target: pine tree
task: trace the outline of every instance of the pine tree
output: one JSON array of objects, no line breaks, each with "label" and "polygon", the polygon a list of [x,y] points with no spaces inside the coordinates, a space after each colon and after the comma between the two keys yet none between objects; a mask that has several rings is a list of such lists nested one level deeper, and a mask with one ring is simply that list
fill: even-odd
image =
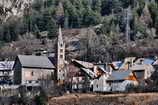
[{"label": "pine tree", "polygon": [[66,28],[70,27],[69,26],[69,21],[68,17],[65,17],[64,26]]},{"label": "pine tree", "polygon": [[41,11],[43,4],[43,0],[35,0],[32,5],[32,8],[36,10],[37,11]]},{"label": "pine tree", "polygon": [[4,36],[3,37],[4,33],[4,30],[3,25],[0,25],[0,41],[2,41]]},{"label": "pine tree", "polygon": [[6,42],[10,42],[11,40],[11,36],[9,30],[6,30],[4,34],[5,34],[4,39]]},{"label": "pine tree", "polygon": [[155,25],[156,31],[157,36],[158,34],[158,15],[155,20],[156,21]]},{"label": "pine tree", "polygon": [[101,20],[101,15],[99,13],[92,11],[92,9],[91,8],[87,8],[84,13],[83,19],[83,23],[81,23],[85,26],[96,25],[101,23],[102,19]]},{"label": "pine tree", "polygon": [[46,26],[46,28],[48,32],[48,38],[51,39],[55,38],[57,35],[57,27],[56,23],[54,19],[51,19]]},{"label": "pine tree", "polygon": [[40,31],[45,31],[46,30],[45,26],[45,22],[43,21],[43,17],[39,17],[37,20],[37,25]]},{"label": "pine tree", "polygon": [[101,11],[101,7],[102,3],[101,5],[101,0],[93,0],[92,3],[92,8],[95,12],[100,13]]},{"label": "pine tree", "polygon": [[68,11],[69,15],[69,23],[70,27],[78,27],[78,18],[77,9],[73,6],[71,6]]},{"label": "pine tree", "polygon": [[156,19],[158,16],[158,4],[154,4],[152,3],[148,6],[149,8],[149,10],[151,14],[151,16],[153,23],[152,25],[155,26],[156,20]]},{"label": "pine tree", "polygon": [[69,15],[66,9],[65,11],[64,15],[65,13],[64,18],[64,27],[67,28],[69,27]]},{"label": "pine tree", "polygon": [[55,5],[55,0],[46,0],[45,3],[46,8],[50,7]]}]

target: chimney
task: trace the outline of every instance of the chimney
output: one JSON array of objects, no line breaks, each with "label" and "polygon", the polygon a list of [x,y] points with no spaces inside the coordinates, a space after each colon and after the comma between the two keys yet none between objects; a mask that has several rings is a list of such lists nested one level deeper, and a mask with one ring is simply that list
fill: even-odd
[{"label": "chimney", "polygon": [[93,70],[96,75],[97,72],[97,66],[95,64]]},{"label": "chimney", "polygon": [[130,68],[131,64],[130,60],[128,63],[127,61],[128,67],[128,71]]},{"label": "chimney", "polygon": [[144,60],[142,58],[140,61],[140,65],[142,65]]}]

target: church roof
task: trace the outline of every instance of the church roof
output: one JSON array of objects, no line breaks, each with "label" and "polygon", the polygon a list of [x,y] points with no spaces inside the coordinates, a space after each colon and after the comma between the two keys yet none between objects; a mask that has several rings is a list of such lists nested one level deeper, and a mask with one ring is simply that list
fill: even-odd
[{"label": "church roof", "polygon": [[72,59],[72,62],[75,62],[81,66],[85,68],[93,68],[95,66],[93,64],[88,62],[76,60],[77,59]]},{"label": "church roof", "polygon": [[0,61],[0,70],[7,70],[5,69],[9,70],[7,69],[12,69],[14,64],[14,61]]}]

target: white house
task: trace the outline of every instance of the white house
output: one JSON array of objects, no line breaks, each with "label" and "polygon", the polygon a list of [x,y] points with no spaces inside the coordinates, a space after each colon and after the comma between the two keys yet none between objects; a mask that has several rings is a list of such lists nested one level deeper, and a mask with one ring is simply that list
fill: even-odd
[{"label": "white house", "polygon": [[93,91],[98,92],[104,92],[119,91],[125,91],[127,87],[127,86],[132,85],[138,85],[137,79],[136,78],[134,74],[132,74],[134,73],[128,70],[124,71],[116,71],[112,72],[112,74],[111,75],[107,75],[105,74],[96,79],[94,79],[93,86]]}]

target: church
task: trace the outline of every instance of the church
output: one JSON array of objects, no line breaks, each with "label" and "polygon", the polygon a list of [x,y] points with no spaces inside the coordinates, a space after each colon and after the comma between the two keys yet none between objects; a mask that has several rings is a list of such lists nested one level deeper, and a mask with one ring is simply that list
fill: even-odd
[{"label": "church", "polygon": [[14,81],[13,79],[14,84],[20,85],[35,86],[40,85],[41,83],[41,81],[47,80],[53,81],[58,84],[63,84],[65,79],[66,74],[65,65],[65,44],[63,40],[62,31],[60,26],[59,29],[56,45],[56,53],[54,57],[50,57],[41,55],[40,56],[34,55],[18,55],[16,58],[15,63],[13,67],[14,75]]}]

